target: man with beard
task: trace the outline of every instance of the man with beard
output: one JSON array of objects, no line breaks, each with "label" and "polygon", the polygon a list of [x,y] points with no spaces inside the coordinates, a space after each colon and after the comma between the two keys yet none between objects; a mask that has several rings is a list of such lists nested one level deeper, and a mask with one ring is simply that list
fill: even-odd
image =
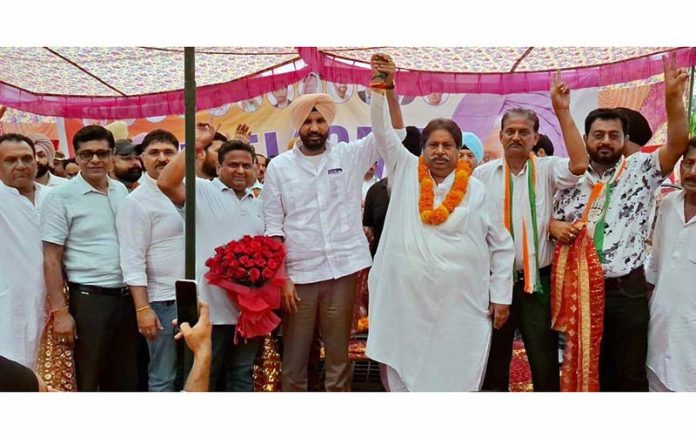
[{"label": "man with beard", "polygon": [[34,369],[44,320],[45,298],[45,286],[43,278],[43,257],[40,228],[39,211],[46,195],[51,189],[35,182],[34,177],[37,167],[33,142],[27,137],[17,134],[0,135],[0,240],[2,247],[0,254],[0,354],[25,366]]},{"label": "man with beard", "polygon": [[130,140],[125,139],[116,141],[114,153],[113,171],[112,177],[124,184],[130,191],[134,190],[138,184],[137,184],[142,175],[142,164],[140,160],[141,149],[138,145],[134,145]]},{"label": "man with beard", "polygon": [[57,176],[52,173],[55,155],[56,153],[53,144],[48,137],[42,134],[30,134],[28,137],[34,142],[36,153],[37,174],[35,180],[38,183],[50,187],[55,187],[67,181],[67,179]]},{"label": "man with beard", "polygon": [[[274,158],[267,167],[263,196],[267,235],[276,237],[286,244],[288,282],[283,290],[281,303],[285,312],[283,320],[283,357],[282,386],[284,391],[307,391],[307,363],[317,321],[325,349],[325,390],[330,391],[349,391],[351,377],[348,350],[357,272],[371,265],[368,243],[361,226],[361,190],[364,174],[378,158],[373,134],[351,143],[329,141],[329,127],[336,113],[336,102],[327,94],[307,94],[296,99],[290,108],[293,127],[299,130],[300,140],[294,148]],[[387,93],[394,126],[405,136],[397,97],[392,83]]]},{"label": "man with beard", "polygon": [[473,175],[485,184],[496,208],[494,219],[506,228],[512,237],[515,245],[514,284],[509,318],[506,324],[494,330],[483,389],[495,391],[508,391],[510,365],[512,357],[515,330],[520,329],[529,361],[534,391],[560,391],[558,360],[558,333],[551,329],[550,282],[554,247],[548,236],[548,225],[552,218],[553,196],[558,189],[574,187],[587,168],[588,155],[570,112],[570,91],[557,73],[550,93],[553,108],[562,131],[569,157],[537,157],[532,151],[539,138],[539,119],[534,111],[523,108],[512,108],[503,115],[499,137],[504,150],[504,156],[476,168]]},{"label": "man with beard", "polygon": [[[578,184],[557,194],[554,207],[554,218],[567,222],[551,226],[552,235],[563,243],[573,241],[579,229],[576,223],[584,225],[593,243],[600,261],[604,279],[604,313],[598,362],[599,386],[600,391],[647,391],[646,362],[649,313],[644,268],[646,241],[650,220],[649,208],[655,200],[656,190],[671,171],[688,146],[688,124],[683,98],[688,75],[685,69],[676,68],[676,55],[672,53],[663,59],[665,88],[665,106],[667,114],[667,142],[651,154],[638,152],[627,159],[622,155],[630,128],[625,113],[618,109],[599,108],[589,113],[585,120],[585,141],[590,157],[588,170]],[[591,325],[602,322],[591,321]]]},{"label": "man with beard", "polygon": [[217,177],[218,152],[223,143],[228,142],[227,137],[217,131],[213,140],[207,147],[205,147],[197,153],[196,172],[197,177],[208,180],[212,180]]},{"label": "man with beard", "polygon": [[140,185],[124,200],[118,212],[116,223],[120,247],[120,259],[125,283],[130,289],[135,307],[139,332],[146,338],[149,352],[148,389],[152,392],[175,391],[177,349],[171,321],[176,318],[174,282],[184,276],[184,223],[180,213],[166,196],[157,188],[157,180],[161,172],[179,151],[179,141],[171,132],[157,129],[147,134],[142,143],[142,158],[146,173]]},{"label": "man with beard", "polygon": [[[210,305],[210,320],[213,326],[212,339],[212,360],[210,376],[210,390],[218,389],[216,384],[221,377],[224,381],[223,390],[237,392],[253,391],[252,369],[260,343],[257,339],[240,340],[235,344],[235,333],[240,311],[228,295],[222,288],[208,283],[204,276],[209,271],[205,261],[215,254],[215,248],[241,238],[245,235],[262,235],[264,230],[263,210],[260,199],[254,198],[249,188],[255,178],[253,146],[238,140],[224,142],[217,153],[217,177],[211,181],[196,179],[196,278],[201,299]],[[184,184],[185,170],[185,151],[181,151],[163,170],[157,182],[158,188],[177,206],[183,208],[186,201],[186,192]],[[209,123],[198,123],[195,144],[197,156],[213,141],[215,130]]]}]

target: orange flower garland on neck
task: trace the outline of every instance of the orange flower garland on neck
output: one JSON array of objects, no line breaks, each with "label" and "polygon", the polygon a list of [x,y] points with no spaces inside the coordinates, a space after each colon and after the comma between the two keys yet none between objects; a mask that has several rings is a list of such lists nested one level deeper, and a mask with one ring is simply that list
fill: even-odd
[{"label": "orange flower garland on neck", "polygon": [[455,172],[455,178],[452,187],[440,205],[434,209],[434,182],[425,163],[423,155],[419,159],[418,175],[420,186],[420,190],[419,209],[421,220],[424,224],[431,225],[437,225],[441,224],[447,220],[449,216],[461,202],[466,194],[468,187],[469,178],[472,172],[470,165],[466,160],[459,160]]}]

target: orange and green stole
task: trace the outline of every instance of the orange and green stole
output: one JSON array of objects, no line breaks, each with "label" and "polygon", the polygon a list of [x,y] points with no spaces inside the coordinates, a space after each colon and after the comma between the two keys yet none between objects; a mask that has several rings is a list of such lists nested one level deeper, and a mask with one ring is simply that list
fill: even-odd
[{"label": "orange and green stole", "polygon": [[555,248],[551,283],[552,287],[551,301],[552,323],[553,329],[566,334],[566,345],[561,373],[561,391],[574,392],[593,392],[599,390],[599,356],[603,329],[604,309],[604,276],[601,265],[606,213],[610,202],[612,192],[625,168],[626,161],[622,160],[616,172],[608,182],[598,181],[588,178],[593,189],[580,221],[583,227],[573,242],[565,245],[557,244]]},{"label": "orange and green stole", "polygon": [[[530,255],[530,244],[529,240],[530,228],[527,224],[526,215],[519,213],[515,214],[521,214],[522,222],[523,265],[524,279],[524,291],[527,293],[545,293],[540,279],[539,268],[539,243],[537,223],[536,195],[535,191],[536,187],[536,163],[534,154],[530,154],[527,164],[528,168],[527,177],[527,186],[529,205],[529,215],[531,218],[531,230],[534,247],[534,261]],[[507,161],[503,158],[504,198],[504,224],[514,241],[516,237],[514,232],[513,221],[513,211],[512,204],[514,187],[510,169]]]}]

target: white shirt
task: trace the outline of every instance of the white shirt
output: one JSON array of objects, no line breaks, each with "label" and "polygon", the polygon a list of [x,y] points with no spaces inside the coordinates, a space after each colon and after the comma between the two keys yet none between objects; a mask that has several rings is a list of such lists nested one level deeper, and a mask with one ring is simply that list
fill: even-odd
[{"label": "white shirt", "polygon": [[46,185],[48,187],[52,187],[52,188],[65,183],[65,182],[70,181],[66,178],[64,178],[54,175],[49,171],[48,174],[48,181]]},{"label": "white shirt", "polygon": [[251,190],[256,189],[263,190],[264,184],[257,180],[256,179],[254,183],[250,188]]},{"label": "white shirt", "polygon": [[122,202],[117,215],[116,223],[120,245],[120,260],[125,283],[129,286],[147,286],[148,302],[175,300],[175,280],[184,278],[185,256],[184,222],[180,213],[169,199],[158,188],[155,180],[145,174],[145,178],[141,178],[141,184]]},{"label": "white shirt", "polygon": [[215,254],[215,248],[226,244],[231,241],[240,239],[246,235],[264,235],[264,219],[262,201],[254,196],[248,188],[243,200],[238,198],[233,190],[225,186],[217,177],[211,181],[197,178],[196,183],[196,277],[201,298],[209,304],[210,318],[213,325],[236,324],[240,312],[222,288],[208,284],[204,277],[209,269],[204,263]]},{"label": "white shirt", "polygon": [[[606,226],[604,234],[603,256],[605,261],[602,265],[605,277],[610,278],[620,277],[643,265],[646,255],[645,250],[647,237],[651,220],[650,214],[651,206],[655,203],[656,191],[665,178],[661,173],[658,149],[651,153],[635,153],[628,158],[625,169],[612,193],[609,207],[605,217]],[[576,186],[558,192],[554,202],[554,218],[570,222],[580,221],[592,189],[588,176],[599,180],[600,178],[590,165],[586,173],[578,182]],[[607,182],[617,170],[618,162],[615,167],[606,171],[602,178]]]},{"label": "white shirt", "polygon": [[[512,270],[514,251],[512,239],[501,223],[490,216],[490,199],[483,184],[475,178],[470,178],[466,195],[445,222],[436,226],[422,224],[419,211],[418,159],[405,149],[392,129],[384,129],[390,123],[383,96],[375,94],[372,99],[371,112],[373,127],[379,143],[387,143],[380,150],[389,169],[392,190],[383,232],[369,277],[370,300],[369,304],[370,328],[366,351],[368,356],[393,368],[409,391],[475,391],[479,389],[485,372],[493,325],[487,311],[491,302],[509,304],[512,299]],[[435,206],[439,204],[452,187],[455,177],[453,172],[435,189]]]},{"label": "white shirt", "polygon": [[[569,169],[569,158],[552,157],[540,157],[535,159],[536,169],[536,185],[535,189],[537,218],[537,229],[539,245],[539,268],[543,268],[551,264],[554,253],[554,245],[548,237],[548,226],[552,218],[553,208],[553,197],[556,190],[575,186],[581,176],[573,175]],[[515,261],[515,267],[518,271],[523,269],[523,258],[522,217],[528,226],[532,226],[532,219],[529,206],[529,194],[527,190],[528,170],[528,164],[525,164],[521,172],[517,175],[511,174],[513,189],[512,210],[514,241],[516,254]],[[504,200],[505,196],[503,159],[496,159],[480,166],[475,169],[473,175],[484,183],[490,196],[494,203],[494,210],[493,217],[504,225]],[[528,236],[530,258],[534,260],[535,253],[533,235]]]},{"label": "white shirt", "polygon": [[75,283],[112,288],[124,286],[120,263],[118,238],[116,228],[116,216],[119,206],[129,193],[127,189],[121,182],[108,178],[108,190],[106,195],[98,191],[79,175],[52,190],[44,202],[41,227],[43,241],[64,246],[63,261],[68,280]]},{"label": "white shirt", "polygon": [[36,190],[34,204],[15,189],[7,186],[0,181],[0,239],[2,246],[0,253],[0,354],[25,366],[34,369],[44,322],[45,302],[46,292],[43,271],[43,253],[40,229],[40,210],[46,195],[51,189],[35,182]]},{"label": "white shirt", "polygon": [[363,180],[362,189],[362,201],[364,202],[368,191],[371,186],[380,181],[378,177],[374,176],[368,181]]},{"label": "white shirt", "polygon": [[[288,276],[297,284],[305,284],[339,278],[356,272],[371,265],[371,258],[367,240],[362,229],[361,204],[362,185],[365,173],[378,158],[374,136],[370,135],[350,143],[327,141],[326,151],[317,157],[306,157],[300,150],[300,145],[274,158],[270,163],[266,171],[262,195],[266,224],[266,236],[284,236],[287,253]],[[400,130],[399,135],[405,137],[405,130]]]},{"label": "white shirt", "polygon": [[685,199],[684,191],[669,194],[662,202],[659,211],[653,238],[653,251],[646,264],[646,279],[656,286],[650,303],[650,319],[648,337],[647,365],[666,387],[673,391],[696,391],[696,319],[696,216],[686,222],[684,208]]}]

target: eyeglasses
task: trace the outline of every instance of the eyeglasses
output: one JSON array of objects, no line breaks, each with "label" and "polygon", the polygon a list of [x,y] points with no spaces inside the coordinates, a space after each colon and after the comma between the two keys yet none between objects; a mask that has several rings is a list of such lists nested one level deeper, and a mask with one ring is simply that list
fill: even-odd
[{"label": "eyeglasses", "polygon": [[112,153],[112,150],[108,150],[90,151],[86,150],[77,152],[77,156],[82,160],[87,161],[91,160],[96,155],[99,160],[104,160],[110,157]]}]

